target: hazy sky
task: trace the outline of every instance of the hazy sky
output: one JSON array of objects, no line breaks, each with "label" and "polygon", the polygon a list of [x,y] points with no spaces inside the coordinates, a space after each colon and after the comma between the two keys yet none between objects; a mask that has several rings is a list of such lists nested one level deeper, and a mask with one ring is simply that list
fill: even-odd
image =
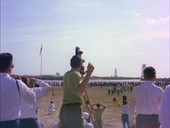
[{"label": "hazy sky", "polygon": [[83,53],[82,57],[86,60],[85,65],[86,67],[89,61],[96,67],[93,75],[102,76],[114,76],[114,69],[117,68],[118,76],[133,76],[137,77],[141,76],[141,70],[142,64],[150,65],[155,67],[157,71],[157,77],[170,77],[170,41],[169,36],[170,32],[169,17],[170,13],[169,0],[1,0],[1,52],[11,52],[14,56],[14,63],[15,65],[13,73],[21,75],[25,74],[30,75],[40,75],[40,57],[39,55],[41,44],[43,45],[42,54],[43,69],[41,73],[46,74],[55,75],[57,71],[62,75],[70,68],[69,61],[73,54],[74,56],[75,47],[79,46],[84,53]]}]

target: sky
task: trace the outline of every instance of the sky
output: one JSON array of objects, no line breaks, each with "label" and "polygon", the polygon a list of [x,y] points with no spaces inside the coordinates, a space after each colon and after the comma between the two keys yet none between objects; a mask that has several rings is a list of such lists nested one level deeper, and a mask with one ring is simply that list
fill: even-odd
[{"label": "sky", "polygon": [[96,76],[114,76],[115,68],[117,69],[118,76],[137,77],[141,77],[141,68],[144,63],[147,66],[152,66],[156,69],[157,77],[166,78],[170,77],[170,32],[169,17],[170,13],[169,0],[1,0],[1,35],[0,52],[9,52],[13,54],[14,58],[14,65],[13,74],[24,75],[41,75],[41,62],[40,49],[42,44],[42,75],[54,75],[58,72],[63,76],[66,71],[70,70],[70,59],[75,53],[75,47],[78,45],[83,52],[82,57],[85,61],[84,65],[85,69],[89,62],[93,64],[95,68],[93,75]]}]

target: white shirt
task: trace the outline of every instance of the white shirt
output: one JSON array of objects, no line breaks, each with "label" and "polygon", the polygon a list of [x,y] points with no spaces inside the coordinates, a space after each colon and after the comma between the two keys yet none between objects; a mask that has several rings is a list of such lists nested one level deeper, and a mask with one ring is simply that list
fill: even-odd
[{"label": "white shirt", "polygon": [[11,77],[8,73],[0,73],[0,121],[14,120],[18,118],[19,118],[20,112],[20,105],[21,97],[29,104],[31,105],[35,103],[36,101],[35,97],[35,93],[30,90],[21,80],[16,80],[18,81],[19,89],[19,91],[17,85],[17,84],[15,79]]},{"label": "white shirt", "polygon": [[160,115],[159,118],[160,116],[160,121],[162,128],[170,128],[170,85],[168,86],[167,87],[164,92],[161,105],[160,110]]},{"label": "white shirt", "polygon": [[86,120],[85,123],[84,127],[87,128],[93,128],[93,127],[92,123],[88,123]]},{"label": "white shirt", "polygon": [[88,120],[90,116],[91,115],[87,112],[83,112],[82,114],[85,119]]},{"label": "white shirt", "polygon": [[131,125],[132,125],[135,119],[136,114],[159,114],[160,103],[161,103],[163,93],[163,89],[154,84],[153,81],[145,81],[145,82],[135,88],[132,94],[131,102],[130,107],[130,121]]},{"label": "white shirt", "polygon": [[122,114],[129,114],[129,106],[126,104],[122,106]]},{"label": "white shirt", "polygon": [[35,93],[36,97],[36,101],[34,105],[32,106],[30,106],[27,102],[26,103],[24,99],[21,100],[21,106],[20,104],[21,108],[21,114],[20,118],[37,118],[37,112],[39,99],[49,92],[51,90],[51,86],[43,81],[41,80],[37,80],[36,83],[40,86],[38,87],[34,87],[29,89],[31,90]]},{"label": "white shirt", "polygon": [[54,103],[50,103],[48,107],[49,111],[49,113],[53,113],[55,110],[55,104]]}]

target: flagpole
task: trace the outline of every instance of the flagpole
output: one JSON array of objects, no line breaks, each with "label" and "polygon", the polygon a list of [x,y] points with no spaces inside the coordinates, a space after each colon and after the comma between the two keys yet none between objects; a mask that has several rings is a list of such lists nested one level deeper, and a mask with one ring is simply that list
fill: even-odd
[{"label": "flagpole", "polygon": [[40,56],[40,74],[42,77],[42,45],[41,43],[40,54],[39,52]]},{"label": "flagpole", "polygon": [[41,52],[41,56],[40,69],[40,74],[42,77],[42,54]]}]

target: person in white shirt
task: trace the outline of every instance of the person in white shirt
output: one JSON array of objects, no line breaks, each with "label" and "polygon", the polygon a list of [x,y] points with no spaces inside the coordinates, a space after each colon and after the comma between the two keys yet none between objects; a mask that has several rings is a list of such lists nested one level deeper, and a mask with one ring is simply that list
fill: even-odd
[{"label": "person in white shirt", "polygon": [[38,122],[37,119],[38,104],[40,99],[41,98],[47,94],[51,89],[51,86],[47,83],[41,80],[34,78],[29,78],[24,76],[20,78],[22,79],[22,80],[30,89],[31,90],[35,93],[36,97],[36,102],[32,105],[34,106],[30,106],[27,102],[26,103],[24,99],[21,100],[21,105],[20,103],[21,108],[21,112],[20,119],[23,119],[23,123],[29,128],[36,128],[40,127]]},{"label": "person in white shirt", "polygon": [[168,85],[165,90],[163,96],[161,105],[160,110],[160,118],[159,116],[160,120],[161,128],[170,128],[170,85]]},{"label": "person in white shirt", "polygon": [[17,80],[12,77],[11,76],[12,70],[14,66],[13,63],[13,57],[11,53],[0,53],[0,99],[1,97],[0,104],[0,127],[5,128],[23,128],[22,124],[21,126],[21,121],[22,120],[18,119],[20,115],[20,102],[22,98],[29,104],[32,105],[36,102],[35,93],[30,90],[21,80]]},{"label": "person in white shirt", "polygon": [[87,112],[83,112],[82,116],[83,114],[84,124],[84,128],[93,128],[93,124],[91,123],[90,122],[90,114]]},{"label": "person in white shirt", "polygon": [[122,111],[122,122],[123,128],[127,128],[126,127],[127,124],[128,128],[130,128],[129,121],[129,104],[128,106],[127,101],[124,100],[123,102]]},{"label": "person in white shirt", "polygon": [[51,102],[50,100],[50,103],[48,107],[49,113],[49,115],[53,115],[53,114],[55,111],[55,105],[52,100]]},{"label": "person in white shirt", "polygon": [[130,121],[131,127],[134,127],[135,125],[135,117],[136,119],[136,128],[159,128],[159,117],[158,115],[163,93],[163,89],[154,84],[154,80],[156,79],[156,72],[154,68],[150,66],[144,69],[144,78],[145,82],[136,87],[132,93],[132,95],[130,107]]}]

